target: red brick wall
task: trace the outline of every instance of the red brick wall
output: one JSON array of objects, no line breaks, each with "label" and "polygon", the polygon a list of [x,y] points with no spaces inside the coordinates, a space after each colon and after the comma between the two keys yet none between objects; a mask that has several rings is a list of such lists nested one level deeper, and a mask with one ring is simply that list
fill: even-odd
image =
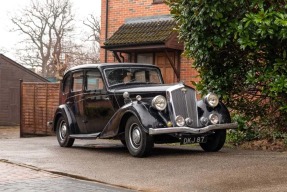
[{"label": "red brick wall", "polygon": [[[142,17],[149,16],[166,15],[170,14],[169,8],[165,3],[154,4],[152,0],[109,0],[108,23],[108,38],[112,36],[117,29],[124,23],[126,18]],[[182,60],[181,67],[181,80],[185,82],[189,85],[191,85],[190,81],[195,81],[199,79],[192,77],[197,75],[197,73],[192,67],[192,60],[187,59],[182,57],[181,62]],[[105,41],[106,29],[106,0],[101,0],[101,30],[100,43],[102,46]],[[100,61],[105,63],[105,50],[101,48],[100,53]],[[115,62],[112,54],[109,50],[108,53],[107,62]]]}]

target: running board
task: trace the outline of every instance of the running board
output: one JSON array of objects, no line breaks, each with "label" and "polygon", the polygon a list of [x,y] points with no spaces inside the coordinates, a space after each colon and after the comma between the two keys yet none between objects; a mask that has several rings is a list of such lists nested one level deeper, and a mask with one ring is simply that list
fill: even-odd
[{"label": "running board", "polygon": [[102,132],[97,132],[99,133],[87,134],[74,134],[69,136],[70,138],[79,139],[97,139],[101,133]]}]

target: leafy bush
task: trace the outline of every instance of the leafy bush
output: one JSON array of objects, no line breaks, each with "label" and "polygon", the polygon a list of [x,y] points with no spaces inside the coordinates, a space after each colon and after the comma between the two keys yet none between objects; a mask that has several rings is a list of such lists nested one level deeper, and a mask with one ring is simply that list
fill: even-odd
[{"label": "leafy bush", "polygon": [[256,134],[263,129],[275,130],[281,132],[286,132],[287,122],[287,22],[287,3],[283,0],[223,0],[219,1],[201,0],[167,0],[167,4],[170,6],[171,12],[178,25],[179,37],[185,42],[185,54],[195,60],[194,65],[200,75],[201,81],[195,85],[203,94],[209,91],[213,91],[219,94],[224,102],[245,120],[247,127],[238,129],[243,133],[245,139],[260,137]]}]

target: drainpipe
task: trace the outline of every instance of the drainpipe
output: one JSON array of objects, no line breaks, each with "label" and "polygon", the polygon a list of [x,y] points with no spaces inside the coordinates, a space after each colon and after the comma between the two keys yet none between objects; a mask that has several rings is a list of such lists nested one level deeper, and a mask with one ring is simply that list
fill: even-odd
[{"label": "drainpipe", "polygon": [[[108,10],[109,0],[106,0],[106,23],[105,21],[106,26],[105,37],[105,42],[107,40],[108,36]],[[107,49],[105,49],[105,63],[107,63]]]}]

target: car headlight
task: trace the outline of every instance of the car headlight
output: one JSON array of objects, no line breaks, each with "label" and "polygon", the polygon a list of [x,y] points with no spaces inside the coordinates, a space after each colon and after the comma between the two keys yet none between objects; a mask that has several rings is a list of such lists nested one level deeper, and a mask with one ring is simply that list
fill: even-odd
[{"label": "car headlight", "polygon": [[160,95],[159,95],[155,97],[154,97],[152,101],[152,107],[153,107],[158,110],[161,111],[162,111],[166,108],[167,104],[166,98],[164,96]]},{"label": "car headlight", "polygon": [[213,93],[209,93],[205,98],[205,99],[207,103],[210,107],[216,107],[218,105],[219,101],[219,99],[217,95]]}]

